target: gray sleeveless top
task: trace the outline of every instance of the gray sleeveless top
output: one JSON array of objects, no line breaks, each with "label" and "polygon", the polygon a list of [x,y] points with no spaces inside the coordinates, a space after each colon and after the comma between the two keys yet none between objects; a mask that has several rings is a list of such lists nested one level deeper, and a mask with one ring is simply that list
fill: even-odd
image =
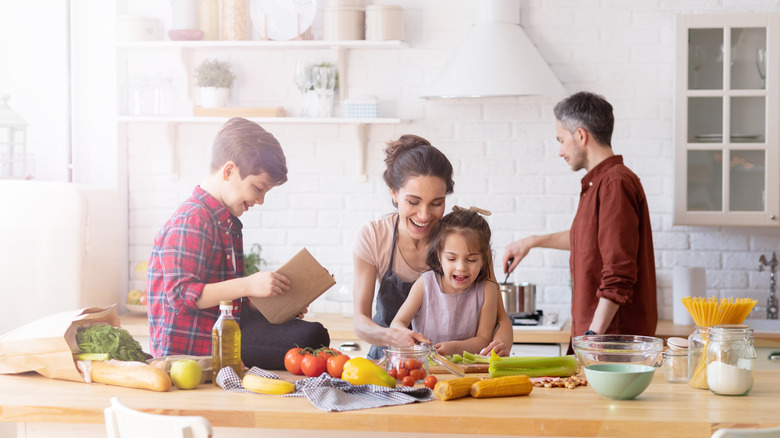
[{"label": "gray sleeveless top", "polygon": [[470,339],[476,335],[481,308],[484,300],[484,281],[475,282],[466,290],[458,294],[444,294],[441,289],[439,275],[432,271],[427,271],[420,275],[423,280],[424,294],[420,309],[412,321],[412,328],[425,336],[434,344],[441,342]]}]

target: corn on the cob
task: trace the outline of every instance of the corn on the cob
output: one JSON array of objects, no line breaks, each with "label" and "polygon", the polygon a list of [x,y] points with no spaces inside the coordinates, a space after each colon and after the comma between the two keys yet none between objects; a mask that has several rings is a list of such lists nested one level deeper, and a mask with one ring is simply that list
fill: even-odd
[{"label": "corn on the cob", "polygon": [[471,385],[470,391],[470,395],[475,398],[501,397],[506,396],[518,396],[531,394],[533,387],[528,376],[522,375],[509,376],[484,379]]},{"label": "corn on the cob", "polygon": [[246,374],[243,379],[242,383],[245,389],[259,393],[281,395],[290,393],[295,390],[295,385],[292,383],[284,380],[262,377],[251,374]]},{"label": "corn on the cob", "polygon": [[469,395],[470,389],[473,383],[480,381],[482,379],[475,377],[461,377],[437,382],[434,388],[434,394],[440,399],[444,401],[465,397],[465,396]]}]

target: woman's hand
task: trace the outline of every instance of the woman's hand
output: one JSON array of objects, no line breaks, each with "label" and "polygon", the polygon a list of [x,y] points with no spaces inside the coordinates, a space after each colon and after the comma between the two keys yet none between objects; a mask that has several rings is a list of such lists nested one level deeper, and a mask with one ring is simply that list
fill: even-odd
[{"label": "woman's hand", "polygon": [[289,279],[285,276],[276,272],[260,271],[245,278],[249,283],[248,290],[246,296],[253,297],[269,297],[281,295],[289,291]]},{"label": "woman's hand", "polygon": [[418,332],[405,328],[398,328],[392,327],[388,329],[387,340],[387,345],[399,347],[411,346],[422,343],[431,343],[425,336]]},{"label": "woman's hand", "polygon": [[485,356],[489,356],[491,351],[491,350],[495,351],[497,355],[504,357],[509,356],[509,351],[506,346],[502,341],[498,340],[493,340],[488,346],[481,350],[479,354]]}]

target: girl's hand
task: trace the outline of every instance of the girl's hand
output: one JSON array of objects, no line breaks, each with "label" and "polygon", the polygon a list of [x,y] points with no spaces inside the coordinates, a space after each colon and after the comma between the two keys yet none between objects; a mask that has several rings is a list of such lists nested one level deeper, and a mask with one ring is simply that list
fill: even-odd
[{"label": "girl's hand", "polygon": [[438,343],[433,346],[437,353],[443,356],[447,356],[455,354],[460,354],[464,351],[457,343],[456,341],[452,341],[448,342],[444,342]]},{"label": "girl's hand", "polygon": [[503,342],[497,340],[493,340],[488,346],[481,350],[479,354],[484,356],[485,355],[490,355],[491,350],[495,351],[497,355],[504,357],[509,356],[509,351]]},{"label": "girl's hand", "polygon": [[252,297],[269,297],[281,295],[285,293],[289,290],[289,279],[285,276],[276,272],[260,271],[245,278],[249,281],[248,290],[246,295]]},{"label": "girl's hand", "polygon": [[405,328],[390,327],[388,335],[388,344],[386,345],[399,347],[412,346],[421,343],[431,343],[425,336],[418,332]]}]

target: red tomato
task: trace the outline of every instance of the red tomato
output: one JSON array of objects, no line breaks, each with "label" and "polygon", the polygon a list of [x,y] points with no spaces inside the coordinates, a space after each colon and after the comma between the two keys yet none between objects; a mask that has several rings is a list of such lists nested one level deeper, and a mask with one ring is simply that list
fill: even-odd
[{"label": "red tomato", "polygon": [[418,360],[413,358],[407,358],[405,362],[405,367],[409,370],[417,369],[422,367],[422,363]]},{"label": "red tomato", "polygon": [[343,354],[338,354],[340,355],[329,356],[326,361],[326,365],[327,371],[329,375],[335,378],[341,378],[342,373],[344,365],[351,358],[347,355]]},{"label": "red tomato", "polygon": [[402,385],[405,386],[414,386],[415,382],[415,381],[411,376],[407,376],[402,379]]},{"label": "red tomato", "polygon": [[301,366],[303,358],[306,356],[305,350],[296,347],[291,349],[285,354],[284,361],[284,365],[286,370],[291,373],[297,375],[303,374],[302,371]]},{"label": "red tomato", "polygon": [[419,369],[420,373],[420,379],[424,379],[426,377],[427,373],[425,369],[423,368],[421,368]]},{"label": "red tomato", "polygon": [[331,357],[343,354],[340,351],[326,347],[323,347],[323,348],[316,350],[316,354],[326,360],[326,362],[329,357]]},{"label": "red tomato", "polygon": [[421,380],[422,378],[422,376],[421,369],[413,369],[409,371],[409,376],[413,378],[415,382]]},{"label": "red tomato", "polygon": [[391,368],[388,372],[389,375],[394,378],[397,378],[397,370],[395,368]]},{"label": "red tomato", "polygon": [[402,380],[406,377],[408,376],[408,370],[402,367],[398,367],[400,368],[397,368],[396,377],[397,379]]},{"label": "red tomato", "polygon": [[429,388],[433,390],[437,382],[437,378],[433,375],[430,375],[425,378],[424,382],[424,386]]},{"label": "red tomato", "polygon": [[326,361],[322,357],[315,355],[308,355],[303,358],[301,365],[301,369],[303,372],[303,374],[309,377],[316,377],[322,374],[326,371],[327,367]]}]

